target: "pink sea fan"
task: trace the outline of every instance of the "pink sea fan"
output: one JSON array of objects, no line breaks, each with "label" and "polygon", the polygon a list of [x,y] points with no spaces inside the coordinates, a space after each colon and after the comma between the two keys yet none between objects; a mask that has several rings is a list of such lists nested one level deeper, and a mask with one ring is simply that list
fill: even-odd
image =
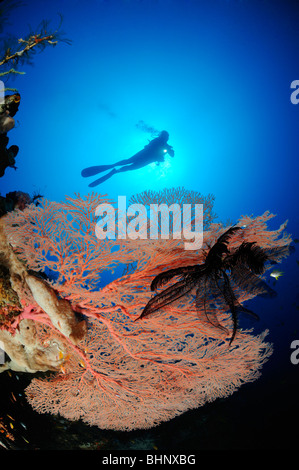
[{"label": "pink sea fan", "polygon": [[[109,200],[93,194],[84,198],[78,196],[63,203],[45,202],[39,207],[32,205],[24,210],[8,214],[6,224],[6,234],[18,257],[24,260],[29,269],[47,271],[55,275],[51,283],[60,297],[69,299],[74,310],[85,317],[88,325],[87,337],[75,346],[46,320],[44,314],[34,303],[24,311],[23,317],[36,320],[38,338],[41,344],[57,339],[64,362],[60,372],[44,378],[34,378],[26,391],[28,402],[39,412],[58,413],[71,420],[79,419],[104,429],[126,430],[149,428],[191,409],[232,393],[244,383],[255,380],[260,374],[261,367],[272,353],[272,346],[264,341],[267,331],[255,337],[251,331],[238,331],[233,343],[229,346],[232,327],[230,315],[223,307],[221,299],[214,299],[218,317],[225,330],[217,328],[204,320],[195,307],[193,293],[161,309],[158,314],[134,323],[151,296],[150,283],[161,270],[203,262],[206,251],[226,229],[220,224],[210,223],[204,234],[204,245],[200,251],[185,251],[182,240],[97,240],[94,232],[96,221],[94,210],[100,202]],[[237,225],[244,227],[241,234],[237,233],[230,238],[230,246],[238,246],[243,240],[254,241],[263,248],[281,247],[277,261],[287,254],[286,248],[292,239],[284,233],[285,224],[275,231],[267,231],[267,221],[274,216],[267,212],[258,218],[242,217]],[[134,263],[134,269],[104,286],[100,285],[102,273],[121,264]],[[252,289],[250,293],[240,292],[239,302],[243,302],[256,295]]]}]

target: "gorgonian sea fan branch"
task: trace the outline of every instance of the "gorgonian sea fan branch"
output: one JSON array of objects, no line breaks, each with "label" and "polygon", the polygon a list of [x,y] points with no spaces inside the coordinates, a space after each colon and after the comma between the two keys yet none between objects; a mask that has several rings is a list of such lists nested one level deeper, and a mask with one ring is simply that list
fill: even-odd
[{"label": "gorgonian sea fan branch", "polygon": [[[206,316],[203,304],[195,305],[192,292],[161,308],[157,314],[150,315],[142,321],[135,322],[152,296],[149,286],[160,272],[203,263],[209,250],[228,228],[212,222],[211,211],[206,215],[211,222],[205,231],[203,249],[198,251],[184,250],[183,240],[97,240],[94,231],[96,220],[94,212],[97,205],[110,199],[93,194],[85,197],[68,198],[65,203],[52,203],[45,201],[38,209],[34,206],[8,214],[5,229],[10,244],[29,269],[55,272],[59,275],[50,282],[60,298],[67,299],[74,311],[83,316],[87,323],[87,336],[75,346],[56,328],[51,327],[33,300],[30,316],[38,315],[37,332],[39,344],[49,341],[60,344],[62,365],[59,372],[43,378],[34,378],[26,391],[28,400],[34,409],[40,412],[59,413],[70,420],[81,419],[100,428],[126,430],[151,427],[216,398],[230,395],[244,383],[255,380],[259,375],[262,366],[272,353],[272,346],[265,341],[266,332],[256,337],[249,331],[238,331],[230,348],[228,347],[232,332],[231,316],[223,299],[217,298],[216,307],[217,319],[223,330],[210,322]],[[237,225],[246,227],[233,233],[229,240],[229,251],[232,256],[243,242],[254,243],[263,249],[275,252],[276,262],[287,255],[286,247],[292,239],[284,233],[285,225],[274,231],[267,230],[267,222],[273,216],[268,212],[256,218],[243,216]],[[129,273],[110,282],[106,286],[101,285],[101,275],[118,265],[132,262],[136,264]],[[249,291],[232,283],[238,302],[243,302],[260,292],[257,285]],[[190,201],[188,191],[180,189],[165,193],[171,202],[180,193],[182,203]],[[23,300],[25,304],[32,300],[24,291]],[[47,226],[47,220],[52,222],[53,227]],[[138,197],[134,197],[135,202],[142,202]],[[161,192],[159,201],[164,200]],[[151,202],[149,194],[147,202]]]}]

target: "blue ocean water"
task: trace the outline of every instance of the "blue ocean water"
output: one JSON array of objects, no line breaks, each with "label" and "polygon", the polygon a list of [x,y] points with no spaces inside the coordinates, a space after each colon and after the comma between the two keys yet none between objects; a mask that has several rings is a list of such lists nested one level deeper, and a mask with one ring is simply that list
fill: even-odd
[{"label": "blue ocean water", "polygon": [[[298,50],[299,46],[299,2],[268,0],[143,0],[30,0],[12,9],[3,33],[19,38],[38,26],[43,19],[50,20],[52,30],[60,23],[59,12],[63,17],[62,29],[72,45],[61,42],[33,56],[33,66],[25,64],[19,69],[27,73],[7,82],[22,95],[15,128],[8,133],[10,145],[18,145],[20,150],[16,160],[17,171],[9,167],[0,181],[1,196],[11,191],[37,192],[54,201],[63,201],[66,195],[87,194],[89,180],[81,177],[81,170],[87,166],[107,164],[130,157],[143,148],[151,137],[140,122],[159,131],[168,130],[175,155],[166,166],[148,166],[135,171],[117,174],[94,189],[115,199],[120,195],[130,196],[143,191],[183,186],[188,189],[216,195],[214,209],[220,221],[231,220],[235,223],[241,215],[261,215],[266,209],[278,215],[270,225],[275,228],[288,219],[287,231],[299,239],[298,194],[298,153],[299,107],[291,102],[291,82],[299,78]],[[278,267],[285,273],[274,285],[278,295],[275,299],[255,299],[250,306],[261,316],[254,331],[270,330],[269,339],[274,345],[274,354],[264,367],[262,377],[255,383],[246,385],[231,397],[188,413],[151,431],[121,434],[80,428],[64,423],[71,435],[82,432],[92,441],[107,448],[132,449],[143,446],[175,449],[294,448],[294,437],[291,429],[298,414],[295,392],[298,387],[299,366],[291,363],[291,342],[299,339],[298,309],[299,305],[299,245],[294,244],[295,252]],[[53,433],[44,438],[38,435],[35,419],[40,423],[47,419],[28,411],[27,429],[33,421],[30,440],[36,448],[59,448],[59,427],[51,423]],[[62,441],[61,448],[76,447],[76,438]]]}]

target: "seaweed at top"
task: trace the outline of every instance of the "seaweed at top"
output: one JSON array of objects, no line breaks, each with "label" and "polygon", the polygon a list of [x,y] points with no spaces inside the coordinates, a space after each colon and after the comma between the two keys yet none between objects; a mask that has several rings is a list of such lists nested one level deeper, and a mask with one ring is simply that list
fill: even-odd
[{"label": "seaweed at top", "polygon": [[[57,45],[59,41],[70,45],[72,41],[65,37],[65,33],[61,29],[63,18],[61,14],[59,14],[60,20],[57,28],[53,29],[50,24],[50,20],[42,20],[40,24],[34,29],[30,27],[28,32],[24,37],[15,38],[17,37],[6,35],[0,38],[0,66],[3,71],[0,73],[0,77],[4,80],[25,73],[17,68],[26,64],[31,66],[33,63],[33,57],[37,52],[41,52],[49,45],[53,47]],[[4,5],[0,11],[0,17],[5,20],[2,22],[2,26],[7,22],[8,14],[12,9],[20,6],[20,2],[16,2],[8,7]],[[16,89],[9,88],[5,88],[5,90],[16,91]]]}]

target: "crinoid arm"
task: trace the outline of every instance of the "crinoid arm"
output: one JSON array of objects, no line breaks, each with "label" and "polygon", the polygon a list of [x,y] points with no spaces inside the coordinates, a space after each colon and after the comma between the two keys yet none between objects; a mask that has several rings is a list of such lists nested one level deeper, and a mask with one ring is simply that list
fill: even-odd
[{"label": "crinoid arm", "polygon": [[174,301],[185,295],[193,289],[194,283],[186,281],[187,280],[183,279],[158,294],[149,301],[141,314],[135,321],[143,318],[147,316]]},{"label": "crinoid arm", "polygon": [[239,303],[233,290],[231,286],[230,280],[227,274],[223,270],[221,278],[217,279],[216,283],[219,290],[221,292],[226,304],[229,308],[232,316],[233,324],[233,332],[229,342],[229,346],[234,339],[238,328],[238,315],[241,311],[251,315],[258,320],[259,318],[255,313],[248,309],[244,307]]},{"label": "crinoid arm", "polygon": [[213,279],[206,277],[200,279],[196,292],[196,301],[197,315],[199,319],[203,322],[207,321],[213,326],[222,330],[228,335],[228,330],[223,326],[221,324],[218,319],[217,314],[218,309],[215,306],[215,300],[219,294],[218,288],[217,288]]},{"label": "crinoid arm", "polygon": [[255,274],[247,267],[238,263],[233,267],[231,269],[231,276],[233,280],[241,290],[245,291],[249,294],[258,295],[265,297],[269,297],[273,298],[277,295],[276,291],[271,288],[265,281]]},{"label": "crinoid arm", "polygon": [[218,238],[216,243],[214,246],[217,244],[219,248],[222,244],[223,244],[227,245],[231,236],[238,230],[242,230],[242,228],[237,226],[232,226],[226,231]]},{"label": "crinoid arm", "polygon": [[181,277],[186,275],[196,273],[200,270],[200,266],[194,265],[192,266],[188,266],[171,269],[163,272],[157,275],[153,280],[151,284],[151,289],[152,291],[157,290],[158,287],[161,287],[169,282],[173,277],[177,276],[181,276]]},{"label": "crinoid arm", "polygon": [[287,244],[288,245],[279,246],[265,249],[265,253],[267,254],[268,260],[270,265],[276,264],[281,261],[282,258],[287,257],[287,256],[295,251],[295,247],[291,245]]},{"label": "crinoid arm", "polygon": [[247,314],[251,316],[256,320],[258,321],[260,319],[258,315],[256,313],[249,309],[238,303],[235,306],[237,313],[243,313]]},{"label": "crinoid arm", "polygon": [[218,238],[216,242],[209,251],[205,263],[207,266],[211,266],[212,269],[217,269],[218,264],[222,262],[222,256],[224,253],[228,253],[228,248],[227,246],[231,237],[236,231],[241,230],[241,227],[236,227],[231,227]]},{"label": "crinoid arm", "polygon": [[233,266],[237,264],[241,265],[246,265],[250,270],[256,274],[262,274],[265,269],[265,264],[268,259],[267,251],[260,247],[254,242],[243,242],[235,251],[232,255],[228,257],[225,263],[228,267]]}]

